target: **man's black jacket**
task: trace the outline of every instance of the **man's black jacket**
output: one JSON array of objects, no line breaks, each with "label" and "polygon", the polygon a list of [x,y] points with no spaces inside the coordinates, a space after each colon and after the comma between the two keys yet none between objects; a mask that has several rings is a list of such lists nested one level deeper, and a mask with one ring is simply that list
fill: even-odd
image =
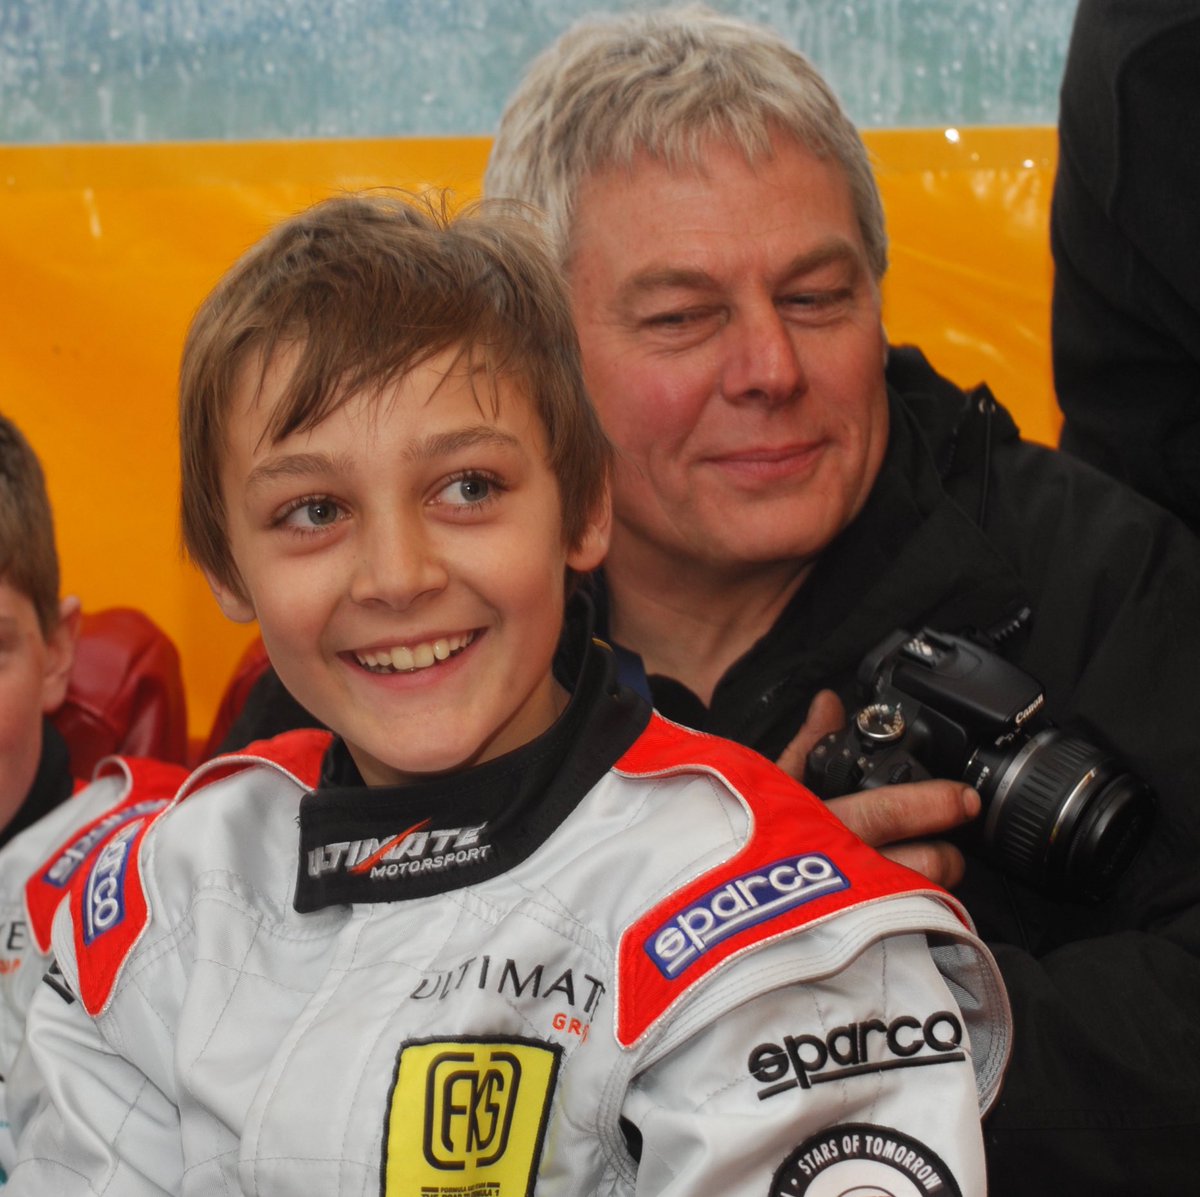
[{"label": "man's black jacket", "polygon": [[1157,791],[1158,809],[1151,837],[1115,894],[1101,905],[1046,899],[968,851],[968,872],[959,894],[1002,964],[1015,1012],[1015,1054],[1000,1104],[986,1125],[992,1195],[1173,1194],[1195,1190],[1194,1147],[1200,1132],[1200,736],[1192,725],[1200,671],[1200,541],[1155,505],[1070,457],[1020,440],[1014,423],[983,388],[967,394],[938,376],[916,350],[890,351],[891,436],[886,460],[866,508],[825,553],[770,633],[726,674],[707,709],[676,681],[650,678],[655,704],[668,717],[752,745],[774,760],[797,729],[817,688],[834,687],[852,709],[860,659],[893,629],[994,629],[1028,606],[1033,617],[1003,653],[1042,683],[1054,722],[1116,752]]}]

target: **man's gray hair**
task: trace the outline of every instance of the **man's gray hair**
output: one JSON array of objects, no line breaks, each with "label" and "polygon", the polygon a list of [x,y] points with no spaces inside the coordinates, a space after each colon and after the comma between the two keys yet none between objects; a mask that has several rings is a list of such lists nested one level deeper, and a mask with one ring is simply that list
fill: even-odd
[{"label": "man's gray hair", "polygon": [[483,184],[488,197],[517,199],[540,209],[561,264],[569,264],[571,223],[579,186],[587,177],[610,166],[630,166],[640,150],[672,167],[702,164],[706,140],[716,136],[739,148],[751,164],[771,154],[770,134],[783,131],[822,157],[831,156],[845,172],[872,273],[880,280],[887,266],[887,240],[880,194],[863,141],[827,83],[808,60],[769,29],[720,15],[700,5],[685,8],[583,19],[535,59],[510,99],[500,121]]}]

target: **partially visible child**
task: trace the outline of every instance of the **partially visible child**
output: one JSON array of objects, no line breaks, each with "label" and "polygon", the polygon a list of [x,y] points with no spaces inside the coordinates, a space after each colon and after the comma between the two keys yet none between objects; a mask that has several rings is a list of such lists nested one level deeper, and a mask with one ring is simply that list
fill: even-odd
[{"label": "partially visible child", "polygon": [[[59,570],[51,508],[40,463],[28,441],[10,419],[0,415],[0,850],[18,833],[60,805],[74,787],[66,745],[46,716],[64,701],[80,619],[77,599],[59,597]],[[0,853],[0,1184],[12,1153],[4,1102],[4,1082],[20,1039],[22,1020],[9,1017],[10,995],[20,986],[27,1000],[35,983],[24,969],[31,944],[23,905],[23,858],[7,851]]]},{"label": "partially visible child", "polygon": [[255,620],[283,684],[333,732],[297,731],[200,767],[166,812],[111,839],[59,908],[52,937],[62,973],[36,995],[14,1086],[22,1135],[12,1191],[24,1194],[367,1193],[411,1197],[613,1194],[816,1194],[850,1189],[981,1194],[985,1187],[979,1113],[995,1096],[1009,1048],[1008,1009],[995,966],[952,899],[861,845],[806,792],[752,752],[666,723],[616,681],[610,649],[590,636],[590,611],[570,583],[600,562],[607,543],[609,448],[585,398],[567,298],[537,236],[514,217],[485,210],[452,220],[423,206],[377,197],[341,197],[286,222],[234,267],[198,312],[183,355],[180,407],[185,540],[227,616]]},{"label": "partially visible child", "polygon": [[[15,1157],[6,1110],[6,1082],[24,1031],[25,1013],[49,962],[49,917],[82,855],[132,814],[117,806],[133,787],[133,771],[137,773],[139,799],[145,807],[152,789],[172,793],[184,776],[178,769],[150,762],[121,765],[79,799],[68,801],[77,784],[66,744],[48,716],[59,708],[66,695],[81,622],[79,600],[60,596],[60,576],[52,512],[40,463],[32,447],[10,419],[0,416],[0,1185]],[[68,846],[62,861],[54,861],[41,885],[34,911],[43,917],[32,921],[26,899],[27,879],[63,846]]]},{"label": "partially visible child", "polygon": [[0,414],[0,847],[71,794],[73,783],[66,746],[46,717],[64,701],[80,619],[78,599],[59,596],[59,572],[52,513],[39,460],[26,439],[12,422]]}]

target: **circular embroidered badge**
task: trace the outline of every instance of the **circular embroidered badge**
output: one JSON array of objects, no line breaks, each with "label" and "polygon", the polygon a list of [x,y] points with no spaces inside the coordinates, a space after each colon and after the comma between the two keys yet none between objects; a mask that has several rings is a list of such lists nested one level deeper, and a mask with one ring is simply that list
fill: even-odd
[{"label": "circular embroidered badge", "polygon": [[961,1189],[947,1165],[930,1149],[916,1140],[890,1128],[866,1124],[849,1124],[828,1129],[808,1139],[787,1156],[774,1175],[768,1197],[961,1197]]}]

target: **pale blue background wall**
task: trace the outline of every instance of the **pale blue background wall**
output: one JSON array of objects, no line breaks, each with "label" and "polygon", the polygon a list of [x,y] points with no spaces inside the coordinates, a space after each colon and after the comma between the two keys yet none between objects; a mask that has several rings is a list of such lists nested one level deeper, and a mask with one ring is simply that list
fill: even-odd
[{"label": "pale blue background wall", "polygon": [[[598,6],[585,0],[12,0],[0,0],[0,143],[108,142],[491,133],[509,87],[529,59],[577,17]],[[812,57],[830,78],[854,118],[865,127],[1054,123],[1065,48],[1076,0],[718,0],[711,6],[772,24]],[[614,8],[645,7],[618,0]]]}]

